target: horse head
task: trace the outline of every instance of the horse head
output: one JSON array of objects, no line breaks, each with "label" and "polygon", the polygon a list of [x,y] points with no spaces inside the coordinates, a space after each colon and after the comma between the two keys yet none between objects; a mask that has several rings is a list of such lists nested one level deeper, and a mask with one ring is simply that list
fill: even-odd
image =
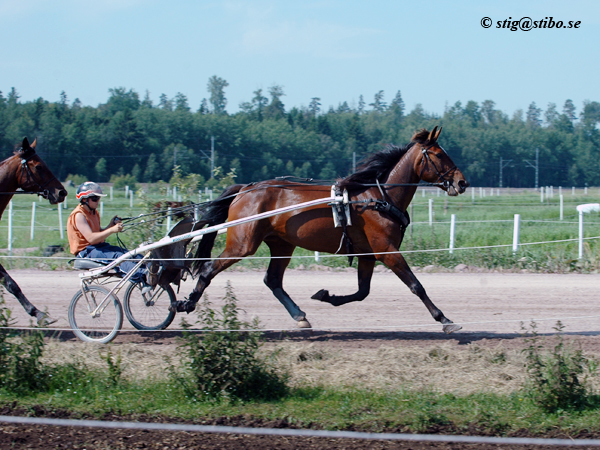
[{"label": "horse head", "polygon": [[442,129],[436,126],[432,131],[422,130],[418,132],[413,136],[412,141],[416,143],[415,147],[421,154],[421,158],[415,158],[415,170],[419,175],[420,179],[427,182],[439,184],[441,188],[451,196],[456,196],[465,192],[465,191],[470,184],[443,148],[438,144],[438,139]]},{"label": "horse head", "polygon": [[67,195],[67,191],[50,170],[35,151],[37,143],[37,139],[30,145],[27,138],[24,138],[21,147],[14,152],[15,156],[21,160],[16,174],[18,187],[27,192],[36,192],[47,200],[52,204],[57,204],[63,202]]}]

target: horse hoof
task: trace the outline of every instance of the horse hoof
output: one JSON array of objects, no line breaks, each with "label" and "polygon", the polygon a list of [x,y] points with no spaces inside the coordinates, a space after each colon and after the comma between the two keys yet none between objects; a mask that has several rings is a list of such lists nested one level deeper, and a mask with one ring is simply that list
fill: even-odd
[{"label": "horse hoof", "polygon": [[304,319],[297,322],[297,327],[300,328],[304,329],[308,329],[312,328],[311,324],[309,323],[307,319]]},{"label": "horse hoof", "polygon": [[42,327],[47,327],[52,324],[54,324],[58,320],[46,315],[42,316],[44,317],[37,318],[37,326]]},{"label": "horse hoof", "polygon": [[329,298],[329,292],[326,290],[322,289],[315,294],[310,298],[322,301],[327,302]]},{"label": "horse hoof", "polygon": [[446,334],[450,334],[453,332],[458,331],[462,329],[462,326],[452,323],[450,323],[443,326],[443,330]]}]

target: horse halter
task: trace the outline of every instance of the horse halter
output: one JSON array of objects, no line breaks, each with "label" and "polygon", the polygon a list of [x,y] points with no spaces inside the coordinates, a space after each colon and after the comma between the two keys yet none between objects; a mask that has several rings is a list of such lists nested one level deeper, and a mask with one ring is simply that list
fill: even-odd
[{"label": "horse halter", "polygon": [[50,194],[49,190],[44,188],[52,181],[56,180],[56,176],[53,176],[44,183],[42,184],[37,180],[28,162],[34,155],[30,155],[28,158],[20,157],[21,161],[21,173],[18,181],[19,187],[22,187],[24,183],[23,180],[23,175],[24,171],[27,175],[27,179],[24,181],[32,181],[39,189],[39,191],[30,193],[41,195],[45,198],[48,198]]},{"label": "horse halter", "polygon": [[[435,171],[438,176],[438,182],[441,182],[441,185],[447,190],[452,184],[451,180],[447,179],[446,177],[448,174],[457,170],[457,166],[455,165],[442,174],[431,158],[431,157],[428,151],[436,145],[435,143],[427,147],[422,146],[421,149],[423,156],[424,161],[419,177],[421,180],[424,171],[427,164],[431,163]],[[443,152],[445,153],[445,151],[442,147],[438,145]]]}]

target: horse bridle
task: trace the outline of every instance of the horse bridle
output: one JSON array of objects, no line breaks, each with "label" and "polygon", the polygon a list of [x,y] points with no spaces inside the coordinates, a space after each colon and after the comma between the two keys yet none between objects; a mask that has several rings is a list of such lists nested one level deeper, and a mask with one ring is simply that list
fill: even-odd
[{"label": "horse bridle", "polygon": [[49,198],[50,192],[46,187],[51,181],[57,180],[55,176],[53,176],[44,183],[42,184],[36,179],[35,175],[29,166],[28,161],[34,157],[35,153],[26,158],[20,156],[21,162],[21,173],[18,182],[19,186],[23,186],[23,177],[25,171],[27,177],[26,181],[32,181],[39,189],[39,191],[33,192],[18,191],[14,192],[6,193],[3,192],[2,194],[17,194],[22,193],[42,195],[45,198]]},{"label": "horse bridle", "polygon": [[[429,151],[432,148],[437,145],[434,143],[427,147],[422,146],[421,150],[423,157],[424,163],[423,163],[419,177],[421,180],[427,164],[431,163],[435,171],[438,176],[438,180],[447,191],[451,185],[451,180],[446,178],[448,174],[457,170],[457,166],[455,165],[442,174],[431,158]],[[442,147],[438,145],[438,146],[445,154],[445,151]]]}]

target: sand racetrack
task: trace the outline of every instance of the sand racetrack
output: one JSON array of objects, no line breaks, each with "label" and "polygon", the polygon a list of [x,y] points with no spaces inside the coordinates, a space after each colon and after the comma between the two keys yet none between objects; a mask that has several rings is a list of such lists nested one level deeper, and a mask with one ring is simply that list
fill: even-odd
[{"label": "sand racetrack", "polygon": [[[463,325],[461,333],[510,334],[519,332],[521,321],[526,323],[535,318],[540,332],[551,332],[558,319],[566,326],[566,332],[596,335],[600,330],[600,311],[599,298],[600,274],[448,273],[419,273],[417,275],[433,302],[452,320]],[[357,331],[394,331],[410,333],[441,333],[441,326],[435,322],[419,299],[390,271],[381,271],[374,273],[370,295],[363,301],[335,307],[309,298],[321,288],[327,289],[333,294],[348,294],[354,292],[357,286],[356,270],[350,269],[344,271],[310,270],[288,270],[284,279],[284,288],[306,314],[314,329],[344,332]],[[264,271],[230,271],[218,275],[207,290],[210,301],[217,305],[224,295],[226,282],[230,281],[240,306],[249,318],[258,317],[266,330],[295,330],[295,323],[263,283]],[[68,329],[67,310],[71,298],[79,287],[78,272],[71,271],[11,270],[11,275],[34,305],[49,312],[58,322],[52,327]],[[14,297],[8,294],[4,296],[19,326],[28,326],[29,318]],[[182,287],[177,299],[186,298],[195,283],[189,279]],[[177,317],[169,329],[178,329]],[[133,329],[125,320],[124,330]]]}]

